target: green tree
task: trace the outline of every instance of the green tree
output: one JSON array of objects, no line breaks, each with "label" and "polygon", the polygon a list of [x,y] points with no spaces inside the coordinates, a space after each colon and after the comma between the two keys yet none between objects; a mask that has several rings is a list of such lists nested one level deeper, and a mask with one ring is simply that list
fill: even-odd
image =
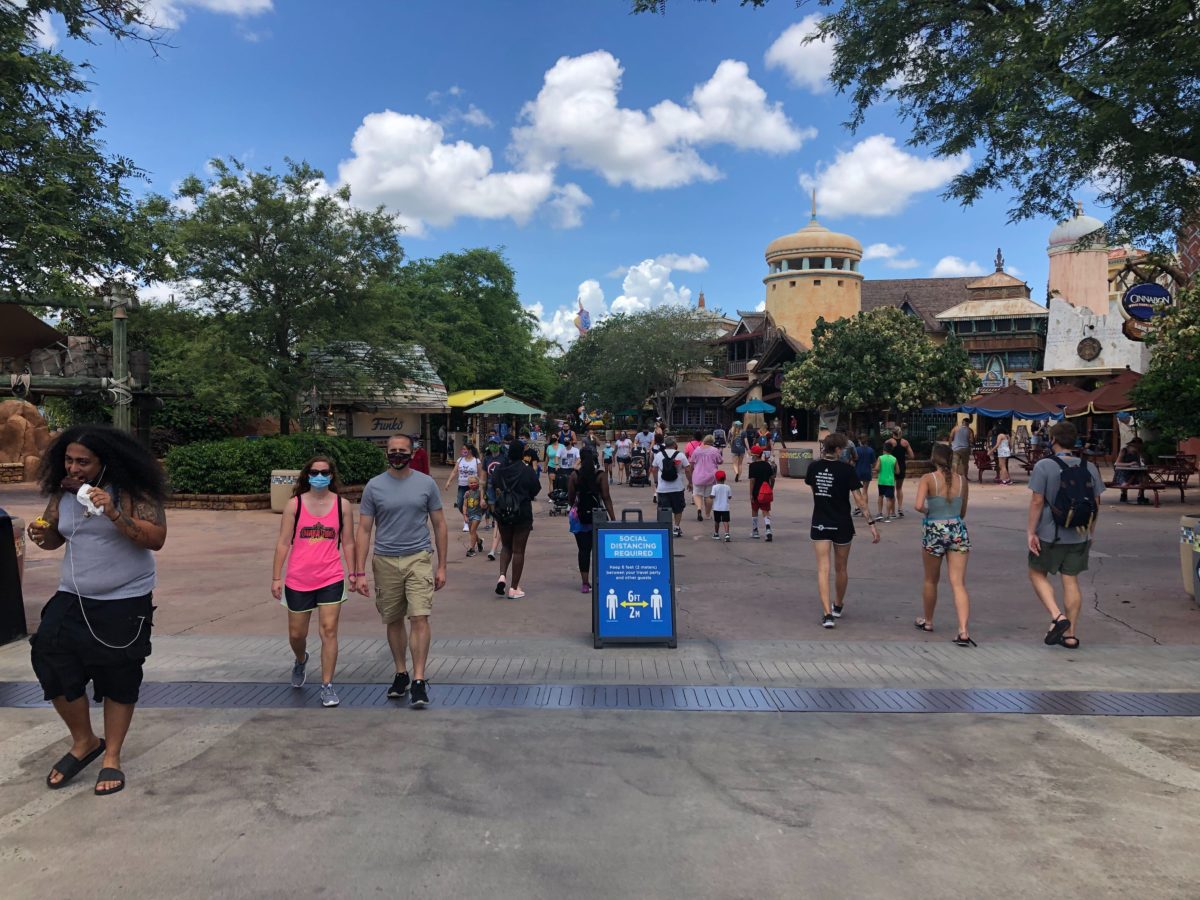
[{"label": "green tree", "polygon": [[553,345],[539,336],[536,317],[523,308],[516,287],[516,276],[501,250],[476,248],[407,263],[397,278],[380,286],[400,332],[425,347],[428,356],[450,391],[473,388],[500,388],[538,404],[546,401],[555,383],[549,353]]},{"label": "green tree", "polygon": [[979,376],[970,368],[968,357],[960,342],[952,338],[940,346],[929,339],[920,320],[892,307],[884,307],[832,322],[819,319],[814,329],[812,349],[784,375],[782,394],[787,405],[821,409],[837,408],[849,412],[874,411],[904,413],[937,403],[954,403],[970,397],[980,386]]},{"label": "green tree", "polygon": [[1154,347],[1149,369],[1134,388],[1133,398],[1139,409],[1145,411],[1151,424],[1165,436],[1180,439],[1200,435],[1200,349],[1200,287],[1194,285],[1178,293],[1175,306],[1169,309],[1147,341]]},{"label": "green tree", "polygon": [[[1009,187],[1015,194],[1010,216],[1014,222],[1040,216],[1065,217],[1071,212],[1071,196],[1090,184],[1099,187],[1099,202],[1113,210],[1109,230],[1160,247],[1200,208],[1200,129],[1200,7],[1190,0],[1008,0],[838,0],[819,0],[819,5],[833,7],[820,24],[818,37],[831,40],[836,50],[830,81],[853,100],[849,126],[856,130],[873,104],[895,100],[900,116],[912,122],[912,143],[931,146],[940,157],[978,150],[983,152],[950,186],[946,195],[969,205],[987,191]],[[666,0],[633,0],[634,11],[663,11]],[[768,0],[742,0],[743,5],[763,6]]]},{"label": "green tree", "polygon": [[117,0],[30,0],[21,4],[5,0],[0,7],[0,296],[70,297],[83,293],[86,283],[133,271],[146,278],[142,265],[151,252],[151,235],[130,196],[126,185],[143,174],[129,158],[107,153],[99,136],[103,127],[102,113],[85,102],[87,65],[76,65],[61,54],[40,48],[36,43],[41,15],[58,12],[70,37],[91,43],[99,34],[157,42],[154,32],[143,30],[142,4]]},{"label": "green tree", "polygon": [[561,360],[559,390],[555,398],[560,408],[573,409],[581,402],[613,411],[631,407],[640,408],[649,398],[654,404],[658,415],[667,421],[682,373],[698,367],[706,367],[712,354],[713,323],[710,316],[696,309],[674,305],[665,305],[645,312],[611,316],[603,320],[573,343]]},{"label": "green tree", "polygon": [[187,177],[177,194],[192,205],[190,212],[172,208],[159,216],[177,278],[192,285],[187,292],[190,301],[213,316],[212,327],[200,332],[212,356],[202,371],[236,381],[238,393],[245,405],[278,412],[281,432],[287,433],[302,396],[314,384],[313,354],[338,341],[357,340],[379,349],[372,372],[362,372],[364,386],[384,390],[398,386],[409,373],[388,352],[399,336],[379,284],[396,279],[403,256],[394,220],[381,209],[366,211],[350,207],[349,188],[327,191],[323,174],[305,163],[288,162],[286,173],[250,171],[237,160],[213,160],[211,178]]}]

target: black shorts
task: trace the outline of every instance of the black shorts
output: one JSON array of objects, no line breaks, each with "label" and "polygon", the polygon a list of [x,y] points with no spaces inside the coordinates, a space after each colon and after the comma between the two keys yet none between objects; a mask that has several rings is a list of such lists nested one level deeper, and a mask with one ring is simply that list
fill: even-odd
[{"label": "black shorts", "polygon": [[842,526],[812,525],[810,531],[810,538],[813,542],[830,541],[837,545],[846,545],[852,542],[855,533],[853,527]]},{"label": "black shorts", "polygon": [[70,702],[86,695],[87,683],[92,682],[95,701],[107,698],[123,704],[137,703],[143,676],[143,664],[151,652],[151,635],[153,615],[152,594],[117,600],[99,601],[60,591],[43,608],[37,632],[31,637],[33,669],[48,701],[60,697]]},{"label": "black shorts", "polygon": [[289,612],[298,613],[310,612],[319,606],[336,605],[346,601],[346,585],[343,579],[315,590],[304,591],[297,590],[284,586],[284,605],[288,608]]},{"label": "black shorts", "polygon": [[685,503],[685,493],[682,489],[678,491],[673,491],[661,492],[657,494],[658,500],[658,506],[661,508],[670,508],[674,513],[679,514],[684,511]]},{"label": "black shorts", "polygon": [[713,511],[713,517],[714,525],[722,523],[726,523],[730,522],[730,511]]}]

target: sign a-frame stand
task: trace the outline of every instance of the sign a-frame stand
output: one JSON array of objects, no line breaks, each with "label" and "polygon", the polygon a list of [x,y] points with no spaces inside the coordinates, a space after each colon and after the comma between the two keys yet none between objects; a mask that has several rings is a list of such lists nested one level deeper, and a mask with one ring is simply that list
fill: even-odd
[{"label": "sign a-frame stand", "polygon": [[600,649],[609,644],[663,644],[672,649],[677,647],[676,614],[672,529],[670,523],[645,523],[640,509],[626,509],[621,512],[621,521],[596,523],[593,528],[592,598],[592,628],[594,647]]}]

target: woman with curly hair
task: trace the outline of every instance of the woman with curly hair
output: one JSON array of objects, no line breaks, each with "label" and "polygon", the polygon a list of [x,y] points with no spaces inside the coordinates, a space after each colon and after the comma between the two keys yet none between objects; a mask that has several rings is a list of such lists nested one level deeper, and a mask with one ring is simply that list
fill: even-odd
[{"label": "woman with curly hair", "polygon": [[[284,509],[273,561],[272,596],[288,609],[288,636],[294,659],[291,672],[291,685],[296,688],[304,687],[309,656],[306,648],[312,612],[317,610],[321,645],[321,681],[320,700],[323,707],[336,707],[340,702],[332,683],[338,654],[338,625],[341,606],[347,598],[347,572],[350,592],[357,590],[357,580],[366,574],[353,571],[355,558],[352,508],[350,502],[339,495],[341,487],[334,461],[326,455],[316,455],[305,464],[294,488],[294,494]],[[287,564],[286,580],[283,574],[285,560]]]},{"label": "woman with curly hair", "polygon": [[[33,667],[45,694],[70,731],[72,746],[47,775],[47,787],[61,789],[98,757],[104,757],[94,792],[103,796],[121,791],[127,782],[120,766],[121,752],[139,696],[145,658],[151,654],[152,594],[157,579],[153,553],[163,547],[167,533],[164,509],[166,482],[161,467],[151,454],[126,433],[105,425],[79,425],[66,430],[49,448],[39,471],[40,490],[50,498],[44,514],[28,526],[29,537],[45,551],[66,546],[58,590],[42,611],[38,632],[31,638]],[[96,701],[103,700],[104,738],[93,732],[86,691],[90,681]]]}]

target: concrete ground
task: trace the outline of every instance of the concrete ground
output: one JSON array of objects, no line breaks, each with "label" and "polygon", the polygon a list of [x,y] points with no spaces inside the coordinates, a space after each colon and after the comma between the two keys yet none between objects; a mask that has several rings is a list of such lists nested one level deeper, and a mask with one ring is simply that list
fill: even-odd
[{"label": "concrete ground", "polygon": [[109,799],[91,796],[92,770],[60,793],[42,786],[56,728],[44,711],[0,710],[0,873],[5,900],[57,897],[292,898],[296,897],[597,898],[623,897],[808,898],[1193,898],[1197,896],[1196,834],[1200,834],[1200,755],[1196,720],[941,716],[779,715],[400,710],[377,711],[140,711],[129,751],[130,788]]},{"label": "concrete ground", "polygon": [[[711,541],[711,526],[685,514],[683,539],[676,543],[680,640],[791,640],[944,641],[953,636],[954,620],[947,583],[943,580],[936,634],[927,636],[910,626],[920,611],[922,572],[919,517],[910,510],[916,484],[907,491],[908,517],[881,526],[882,543],[874,546],[861,526],[852,552],[848,615],[834,632],[822,631],[815,585],[815,562],[807,534],[812,505],[810,491],[800,480],[780,479],[775,496],[775,543],[750,540],[746,485],[734,484],[733,544]],[[272,555],[280,518],[269,512],[215,512],[171,510],[166,548],[159,553],[156,634],[282,635],[287,615],[269,595]],[[1200,512],[1193,493],[1185,505],[1165,495],[1161,509],[1117,504],[1115,490],[1106,493],[1090,570],[1084,575],[1085,613],[1079,632],[1084,644],[1192,644],[1200,642],[1200,608],[1183,590],[1178,559],[1180,514]],[[467,541],[449,505],[454,495],[443,493],[451,526],[447,587],[436,596],[433,631],[439,637],[579,637],[590,633],[590,598],[579,593],[575,545],[564,518],[537,517],[522,585],[528,597],[515,603],[492,592],[498,566],[484,557],[466,558]],[[978,642],[1037,641],[1049,622],[1033,595],[1026,576],[1024,534],[1028,492],[1023,483],[1007,486],[973,484],[968,519],[973,546],[967,578],[972,598],[972,632]],[[25,585],[27,617],[33,627],[42,605],[58,586],[60,552],[46,553],[30,544]],[[343,607],[341,634],[378,637],[381,630],[372,600],[356,597]],[[0,487],[0,505],[30,520],[45,507],[31,485]],[[616,508],[639,508],[653,518],[651,490],[616,486],[613,491]],[[443,484],[448,470],[434,472]]]}]

